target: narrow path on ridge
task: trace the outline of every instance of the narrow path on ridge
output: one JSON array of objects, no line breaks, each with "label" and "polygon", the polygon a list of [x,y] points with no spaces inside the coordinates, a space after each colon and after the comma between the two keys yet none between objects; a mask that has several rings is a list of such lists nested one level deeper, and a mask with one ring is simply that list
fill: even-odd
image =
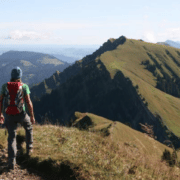
[{"label": "narrow path on ridge", "polygon": [[0,180],[2,179],[3,180],[52,180],[50,179],[57,180],[64,180],[64,178],[58,177],[55,175],[48,175],[44,173],[38,171],[32,168],[28,168],[24,165],[21,163],[20,165],[17,160],[17,164],[14,170],[9,170],[8,167],[8,156],[7,149],[0,149]]}]

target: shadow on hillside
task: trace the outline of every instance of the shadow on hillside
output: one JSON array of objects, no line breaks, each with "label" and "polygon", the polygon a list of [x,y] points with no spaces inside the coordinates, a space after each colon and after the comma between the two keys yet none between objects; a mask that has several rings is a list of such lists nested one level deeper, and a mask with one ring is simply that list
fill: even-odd
[{"label": "shadow on hillside", "polygon": [[76,167],[70,162],[68,160],[64,161],[57,165],[56,161],[55,161],[50,158],[47,159],[42,161],[37,157],[35,157],[27,156],[23,151],[22,145],[25,140],[25,137],[21,135],[18,135],[17,138],[17,145],[18,149],[17,162],[20,166],[23,169],[27,169],[27,171],[31,174],[35,174],[45,179],[50,179],[57,180],[55,179],[62,180],[74,180],[78,179],[76,177],[78,175],[77,172],[75,177],[75,169],[76,170],[78,170],[78,167]]},{"label": "shadow on hillside", "polygon": [[144,124],[146,123],[153,126],[154,134],[161,143],[168,139],[169,139],[166,133],[166,129],[161,125],[162,121],[151,113],[147,107],[148,105],[144,98],[142,100],[138,92],[138,87],[134,87],[130,79],[124,76],[124,75],[121,71],[117,70],[113,78],[102,61],[97,59],[96,61],[92,61],[80,71],[77,75],[70,78],[64,83],[54,90],[49,94],[44,95],[39,102],[34,102],[34,108],[37,120],[41,122],[40,116],[41,117],[46,115],[54,124],[58,120],[61,125],[71,125],[74,119],[73,118],[75,112],[89,112],[106,118],[114,121],[118,121],[128,125],[137,130],[142,132],[140,124]]},{"label": "shadow on hillside", "polygon": [[[146,69],[152,73],[157,79],[157,81],[156,88],[160,89],[162,91],[172,95],[172,96],[179,97],[180,97],[180,90],[179,92],[180,86],[180,79],[171,66],[167,63],[164,63],[167,61],[165,57],[161,56],[158,54],[153,55],[152,53],[147,52],[147,54],[152,62],[151,63],[148,59],[144,61],[140,64],[145,66],[145,70]],[[179,62],[176,59],[167,49],[166,52],[166,53],[170,58],[177,66],[178,67],[180,66]],[[165,67],[163,69],[162,63]],[[163,75],[162,77],[160,74],[160,73]]]}]

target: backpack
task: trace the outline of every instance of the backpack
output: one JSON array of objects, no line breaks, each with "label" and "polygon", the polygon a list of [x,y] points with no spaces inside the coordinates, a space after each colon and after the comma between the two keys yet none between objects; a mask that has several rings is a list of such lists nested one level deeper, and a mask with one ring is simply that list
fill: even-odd
[{"label": "backpack", "polygon": [[23,87],[22,89],[23,84],[20,82],[8,82],[7,85],[5,93],[5,100],[4,105],[5,113],[11,115],[15,115],[20,114],[23,110],[24,102],[23,95],[24,97],[23,92]]}]

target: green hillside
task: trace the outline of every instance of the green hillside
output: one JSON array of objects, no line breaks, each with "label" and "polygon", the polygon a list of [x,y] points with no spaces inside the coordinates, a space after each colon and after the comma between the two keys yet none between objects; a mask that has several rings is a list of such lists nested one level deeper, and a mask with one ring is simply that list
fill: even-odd
[{"label": "green hillside", "polygon": [[[180,113],[180,99],[172,96],[172,95],[163,92],[158,89],[157,88],[158,81],[157,77],[163,77],[164,81],[168,78],[180,78],[180,50],[171,47],[167,47],[162,45],[158,45],[144,42],[135,40],[127,40],[123,45],[119,45],[115,50],[102,54],[99,58],[104,64],[110,73],[113,79],[113,77],[117,70],[120,70],[126,77],[130,78],[134,86],[138,85],[141,96],[145,98],[146,102],[148,102],[148,108],[154,115],[157,114],[162,118],[164,122],[168,127],[173,132],[178,136],[180,136],[180,121],[179,117]],[[153,72],[146,67],[148,66],[142,63],[147,61],[151,64],[154,65],[155,69]]]},{"label": "green hillside", "polygon": [[137,148],[142,153],[144,153],[150,155],[156,156],[156,158],[159,158],[162,154],[165,148],[168,148],[169,151],[171,149],[169,148],[163,144],[160,143],[147,135],[133,129],[128,126],[121,123],[117,121],[112,121],[107,119],[100,116],[95,115],[91,113],[85,113],[75,112],[75,116],[76,118],[73,124],[74,127],[76,127],[81,130],[87,130],[90,132],[94,132],[98,133],[102,136],[104,137],[108,137],[111,141],[118,143],[127,144],[132,147]]},{"label": "green hillside", "polygon": [[[180,61],[180,50],[163,45],[148,43],[138,40],[134,40],[128,39],[123,36],[117,39],[110,39],[105,43],[95,52],[91,55],[85,57],[71,66],[65,69],[59,76],[58,83],[61,85],[50,93],[45,95],[37,101],[34,102],[35,112],[38,121],[41,122],[45,115],[51,118],[53,122],[59,121],[62,125],[74,120],[71,118],[75,111],[86,112],[90,112],[105,117],[114,121],[118,121],[129,125],[136,130],[141,131],[140,123],[144,124],[146,123],[154,127],[155,136],[157,136],[157,140],[163,143],[165,140],[169,139],[178,147],[180,147],[180,132],[179,128],[180,126],[179,113],[180,108],[179,91],[179,79],[180,73],[179,69]],[[36,88],[40,90],[38,86]]]}]

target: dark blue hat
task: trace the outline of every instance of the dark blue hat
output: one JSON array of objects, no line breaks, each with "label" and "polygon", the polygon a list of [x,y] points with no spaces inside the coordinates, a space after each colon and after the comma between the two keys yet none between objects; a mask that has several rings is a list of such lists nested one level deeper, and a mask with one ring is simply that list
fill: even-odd
[{"label": "dark blue hat", "polygon": [[17,67],[13,69],[11,73],[11,78],[14,79],[20,79],[22,76],[22,69],[21,71],[20,67]]}]

